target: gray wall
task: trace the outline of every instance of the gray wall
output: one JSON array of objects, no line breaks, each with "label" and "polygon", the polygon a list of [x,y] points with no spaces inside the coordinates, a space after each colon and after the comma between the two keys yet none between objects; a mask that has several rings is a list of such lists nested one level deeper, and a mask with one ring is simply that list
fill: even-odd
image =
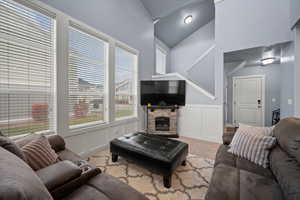
[{"label": "gray wall", "polygon": [[290,0],[290,26],[293,27],[294,27],[294,26],[298,21],[300,18],[300,1],[298,0]]},{"label": "gray wall", "polygon": [[[188,71],[199,57],[211,47],[215,43],[214,36],[215,24],[213,20],[195,32],[187,38],[171,49],[171,72],[177,72],[185,76],[200,86],[213,94],[215,93],[215,75],[214,50],[194,68],[188,73]],[[191,104],[217,104],[217,101],[211,99],[201,94],[199,94],[195,91],[191,90],[187,101]]]},{"label": "gray wall", "polygon": [[171,54],[170,50],[171,51],[169,47],[167,45],[157,38],[155,38],[155,45],[157,45],[161,48],[167,53],[166,68],[166,73],[168,73],[172,70],[170,69],[171,67],[171,57],[170,52]]},{"label": "gray wall", "polygon": [[284,118],[294,116],[294,103],[291,104],[288,103],[289,99],[293,102],[294,102],[294,50],[294,43],[290,43],[282,49],[282,53],[281,72],[281,78],[280,76],[281,84],[281,98],[280,102],[281,114],[281,118]]},{"label": "gray wall", "polygon": [[214,44],[214,33],[215,25],[214,20],[202,27],[195,32],[177,45],[173,48],[171,50],[171,71],[174,72],[178,72],[186,76],[186,72],[199,57],[208,49]]},{"label": "gray wall", "polygon": [[217,45],[215,59],[215,81],[216,95],[218,104],[223,104],[224,55],[227,52],[262,46],[268,46],[272,44],[280,43],[293,40],[292,33],[290,29],[290,18],[289,13],[290,7],[288,1],[276,0],[253,0],[249,1],[233,0],[226,0],[215,4],[216,10],[215,25],[216,23],[215,34],[215,40]]},{"label": "gray wall", "polygon": [[139,68],[140,78],[150,78],[154,73],[154,28],[153,21],[141,2],[138,0],[93,0],[85,1],[63,0],[40,0],[43,2],[57,9],[94,28],[119,40],[140,51]]},{"label": "gray wall", "polygon": [[192,69],[188,70],[188,72],[187,77],[194,82],[200,86],[204,89],[212,94],[215,94],[215,62],[214,64],[215,58],[215,52],[213,49],[207,56],[203,58],[201,62],[197,63]]},{"label": "gray wall", "polygon": [[[265,125],[269,127],[272,123],[272,111],[276,109],[280,108],[280,92],[281,86],[280,88],[281,80],[281,66],[277,64],[273,64],[275,65],[270,65],[266,67],[256,66],[258,67],[246,67],[227,77],[228,83],[228,123],[232,123],[233,121],[232,111],[233,109],[233,77],[237,76],[260,75],[265,75],[265,98],[266,96],[265,103],[266,108],[265,111]],[[276,98],[276,102],[272,102],[273,97],[275,100]]]},{"label": "gray wall", "polygon": [[292,34],[290,28],[290,14],[289,16],[290,8],[288,0],[253,0],[249,1],[233,0],[226,0],[216,4],[216,39],[218,44],[224,52],[226,52],[244,49],[261,46],[268,46],[273,44],[292,40]]}]

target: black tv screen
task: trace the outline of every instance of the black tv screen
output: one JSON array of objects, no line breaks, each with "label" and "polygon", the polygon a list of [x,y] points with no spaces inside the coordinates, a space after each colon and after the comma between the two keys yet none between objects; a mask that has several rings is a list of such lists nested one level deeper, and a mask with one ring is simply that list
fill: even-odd
[{"label": "black tv screen", "polygon": [[150,104],[153,106],[172,106],[176,105],[181,106],[185,105],[186,88],[185,81],[183,80],[170,80],[168,81],[141,81],[141,105],[146,105]]}]

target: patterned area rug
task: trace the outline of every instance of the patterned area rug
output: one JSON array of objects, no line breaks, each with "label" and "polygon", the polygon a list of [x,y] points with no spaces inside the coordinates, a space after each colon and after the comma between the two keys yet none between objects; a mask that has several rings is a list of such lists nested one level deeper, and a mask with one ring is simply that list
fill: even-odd
[{"label": "patterned area rug", "polygon": [[128,184],[140,192],[144,194],[151,200],[204,200],[212,173],[214,160],[204,159],[198,156],[193,155],[189,155],[187,159],[187,165],[178,167],[172,178],[172,186],[169,190],[163,186],[163,178],[159,175],[138,166],[131,162],[129,162],[120,157],[117,163],[112,163],[110,153],[107,151],[102,151],[90,157],[89,161],[96,165],[105,172],[115,177]]}]

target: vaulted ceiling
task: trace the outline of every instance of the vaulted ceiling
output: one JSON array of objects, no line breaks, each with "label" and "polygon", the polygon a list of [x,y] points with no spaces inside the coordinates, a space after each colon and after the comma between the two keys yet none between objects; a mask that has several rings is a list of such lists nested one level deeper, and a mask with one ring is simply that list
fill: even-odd
[{"label": "vaulted ceiling", "polygon": [[[214,0],[141,0],[148,11],[154,20],[159,19],[159,20],[155,25],[155,35],[162,41],[171,48],[177,45],[177,44],[214,18]],[[193,22],[190,24],[184,24],[184,18],[189,15],[193,15]]]}]

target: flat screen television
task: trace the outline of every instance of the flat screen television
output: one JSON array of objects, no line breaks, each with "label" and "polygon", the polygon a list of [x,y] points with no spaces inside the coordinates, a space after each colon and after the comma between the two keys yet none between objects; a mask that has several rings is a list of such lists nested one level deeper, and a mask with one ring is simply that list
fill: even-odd
[{"label": "flat screen television", "polygon": [[175,106],[173,105],[183,106],[185,105],[186,87],[186,85],[184,80],[172,80],[164,81],[166,80],[163,80],[159,81],[141,81],[141,105],[146,105],[150,104],[153,106]]}]

